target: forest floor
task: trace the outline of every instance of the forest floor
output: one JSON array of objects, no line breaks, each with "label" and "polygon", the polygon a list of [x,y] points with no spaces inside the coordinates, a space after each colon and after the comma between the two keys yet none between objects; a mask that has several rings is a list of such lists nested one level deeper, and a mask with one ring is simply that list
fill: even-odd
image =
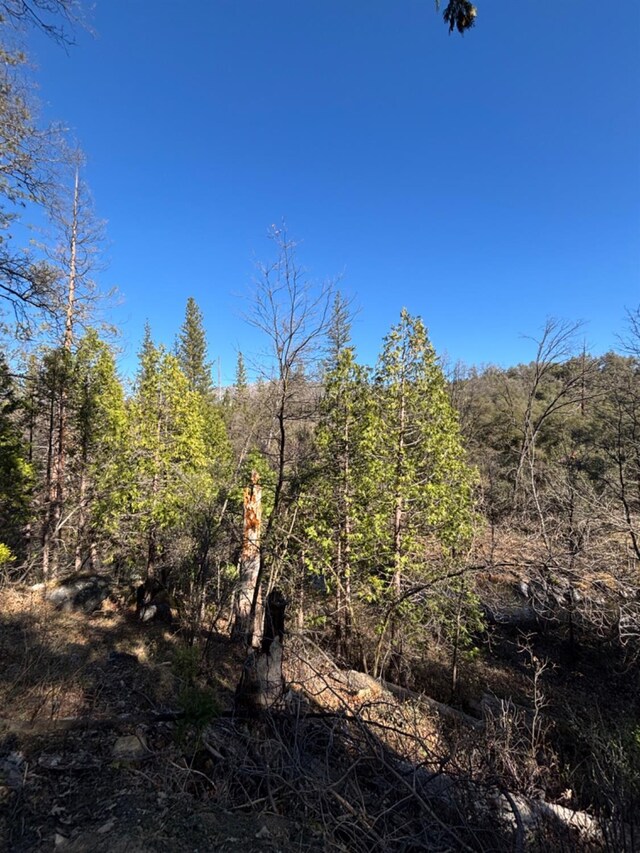
[{"label": "forest floor", "polygon": [[[193,795],[189,765],[174,721],[162,721],[162,712],[180,708],[181,674],[180,639],[164,627],[140,624],[132,609],[109,608],[90,617],[81,613],[60,613],[41,601],[41,594],[24,592],[5,593],[0,638],[0,849],[14,851],[63,851],[70,853],[166,850],[171,851],[267,851],[292,848],[300,834],[300,827],[276,817],[241,813],[216,807],[216,803]],[[242,661],[233,645],[219,642],[215,648],[216,680],[211,686],[219,706],[229,709]]]},{"label": "forest floor", "polygon": [[[390,690],[362,674],[340,669],[326,653],[291,640],[286,676],[294,691],[288,715],[333,719],[332,729],[288,727],[294,741],[304,733],[305,746],[295,750],[299,783],[283,767],[283,733],[262,732],[260,747],[247,736],[246,726],[233,719],[233,697],[246,654],[223,634],[211,634],[203,655],[190,651],[177,631],[137,620],[132,606],[109,604],[93,615],[60,612],[43,602],[41,592],[5,589],[0,624],[0,849],[67,853],[145,851],[317,851],[385,848],[384,838],[397,839],[388,849],[424,849],[418,841],[408,848],[402,822],[375,787],[381,768],[404,784],[397,771],[403,761],[415,767],[466,764],[480,770],[488,749],[477,729],[486,724],[487,696],[505,697],[534,710],[536,661],[547,660],[545,720],[560,719],[565,708],[637,706],[637,683],[588,654],[580,654],[541,636],[525,655],[509,631],[496,633],[481,660],[465,663],[455,710],[444,704],[450,700],[448,663],[435,657],[425,660],[415,690],[426,689],[431,699],[403,689]],[[545,796],[575,808],[584,807],[565,786],[562,773],[535,766],[525,785],[544,788]],[[351,751],[336,747],[344,714],[353,714],[360,729]],[[319,779],[329,777],[325,794],[303,789],[308,779]],[[528,757],[532,743],[514,744],[516,763]],[[355,806],[339,786],[344,778],[358,794]],[[466,849],[454,840],[442,841],[442,850]],[[256,780],[262,773],[273,774],[280,784]],[[382,757],[375,769],[364,753]],[[513,849],[508,840],[486,849]],[[376,797],[382,805],[375,816],[370,804]],[[360,760],[359,776],[346,778]],[[285,750],[288,761],[294,752],[289,741]],[[246,785],[238,768],[248,768]],[[485,849],[481,840],[468,849]]]}]

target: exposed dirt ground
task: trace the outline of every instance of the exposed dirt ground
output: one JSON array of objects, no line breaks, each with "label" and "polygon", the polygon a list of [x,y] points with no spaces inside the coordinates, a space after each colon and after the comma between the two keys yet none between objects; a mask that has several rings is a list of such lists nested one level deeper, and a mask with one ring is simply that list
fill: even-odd
[{"label": "exposed dirt ground", "polygon": [[[560,719],[568,706],[638,707],[638,679],[587,652],[581,653],[541,634],[526,654],[519,647],[521,639],[505,630],[494,633],[481,659],[463,662],[455,709],[443,704],[451,701],[449,661],[426,655],[417,683],[431,698],[375,681],[362,673],[339,669],[330,657],[307,640],[288,637],[285,678],[290,686],[287,709],[277,729],[265,729],[255,738],[233,714],[233,698],[246,652],[215,632],[193,651],[179,634],[164,626],[140,623],[131,605],[108,603],[93,615],[59,612],[43,601],[40,590],[4,590],[0,627],[0,850],[71,853],[135,851],[277,851],[465,849],[449,839],[436,814],[434,828],[443,831],[442,847],[409,843],[416,826],[429,837],[430,828],[419,822],[410,830],[403,815],[414,820],[411,788],[419,773],[473,774],[474,779],[498,766],[534,795],[538,783],[548,797],[573,808],[585,808],[563,782],[560,764],[553,766],[527,742],[535,661],[549,661],[544,680],[546,720]],[[501,717],[492,718],[486,695],[522,702],[523,729],[500,730]],[[512,829],[500,840],[475,841],[470,849],[513,849]],[[405,766],[414,781],[409,784],[398,772]],[[386,838],[398,840],[394,847],[384,847]],[[495,738],[489,754],[487,732]],[[380,774],[390,774],[380,788]]]},{"label": "exposed dirt ground", "polygon": [[[89,617],[80,613],[60,613],[42,602],[40,593],[5,591],[0,629],[0,849],[11,851],[110,851],[264,851],[313,848],[313,839],[304,841],[301,827],[276,816],[249,814],[224,809],[192,791],[193,748],[182,739],[177,721],[162,721],[162,712],[179,708],[179,695],[183,682],[179,640],[168,629],[139,623],[132,610],[113,607]],[[214,642],[210,650],[216,661],[215,677],[209,687],[222,711],[231,709],[234,682],[241,668],[237,650],[226,642]],[[140,747],[133,755],[113,753],[124,737],[138,734]]]}]

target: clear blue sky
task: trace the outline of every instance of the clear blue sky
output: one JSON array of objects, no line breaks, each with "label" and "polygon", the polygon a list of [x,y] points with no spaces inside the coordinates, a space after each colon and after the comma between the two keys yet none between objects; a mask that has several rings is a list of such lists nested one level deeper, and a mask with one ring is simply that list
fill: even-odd
[{"label": "clear blue sky", "polygon": [[104,286],[118,285],[125,302],[113,313],[124,334],[123,370],[130,371],[147,317],[155,338],[170,345],[182,320],[186,298],[192,294],[203,309],[212,357],[222,359],[223,379],[232,381],[238,347],[247,354],[259,348],[241,317],[256,258],[269,259],[268,225],[286,219],[291,234],[301,240],[300,259],[316,280],[342,275],[341,288],[362,306],[353,333],[362,360],[371,363],[402,306],[423,317],[438,351],[470,363],[510,363],[531,358],[532,345],[519,336],[536,333],[548,315],[588,321],[586,340],[597,352],[612,346],[623,325],[625,309],[640,303],[640,2],[621,0],[613,6],[602,0],[478,0],[477,27],[462,38],[448,33],[430,0],[154,0],[97,0],[92,18],[96,37],[80,33],[68,53],[38,35],[31,38],[45,117],[64,120],[74,131],[89,159],[86,174],[100,215],[108,220],[109,269],[99,276]]}]

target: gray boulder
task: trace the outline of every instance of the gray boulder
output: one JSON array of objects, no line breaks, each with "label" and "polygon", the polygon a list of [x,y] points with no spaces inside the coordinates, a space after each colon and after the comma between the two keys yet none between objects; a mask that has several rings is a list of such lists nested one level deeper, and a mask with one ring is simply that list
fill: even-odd
[{"label": "gray boulder", "polygon": [[57,609],[65,612],[78,611],[90,613],[101,608],[102,604],[110,595],[112,586],[111,582],[108,578],[98,575],[72,575],[57,582],[55,586],[45,592],[45,599],[54,605]]}]

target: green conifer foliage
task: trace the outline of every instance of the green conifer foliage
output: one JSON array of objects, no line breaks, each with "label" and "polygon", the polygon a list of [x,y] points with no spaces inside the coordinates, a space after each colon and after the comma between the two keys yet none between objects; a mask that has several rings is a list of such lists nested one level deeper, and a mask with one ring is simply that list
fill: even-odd
[{"label": "green conifer foliage", "polygon": [[124,511],[131,482],[131,471],[127,463],[128,441],[127,416],[123,389],[118,377],[112,351],[94,330],[89,330],[80,342],[74,359],[71,402],[71,427],[73,432],[75,492],[74,496],[78,509],[76,521],[76,569],[80,568],[88,558],[92,566],[98,555],[104,563],[109,561],[110,542],[119,540],[120,519]]},{"label": "green conifer foliage", "polygon": [[474,521],[473,494],[476,474],[467,463],[456,414],[450,402],[444,376],[422,321],[403,310],[398,324],[387,334],[376,370],[375,385],[377,423],[373,454],[375,492],[370,516],[377,540],[377,563],[372,565],[370,601],[386,604],[379,613],[378,642],[373,668],[377,672],[392,666],[397,677],[406,664],[407,643],[422,643],[427,623],[436,631],[456,634],[454,645],[459,645],[463,609],[465,626],[478,621],[473,597],[468,594],[455,559],[471,539]]},{"label": "green conifer foliage", "polygon": [[350,318],[347,304],[338,293],[334,300],[328,332],[328,350],[324,365],[324,390],[315,442],[317,464],[302,502],[304,517],[307,567],[316,575],[320,575],[334,602],[334,621],[336,644],[340,653],[348,655],[355,622],[354,599],[362,590],[362,584],[371,555],[369,547],[372,543],[367,509],[370,504],[371,480],[371,430],[373,426],[373,402],[367,369],[357,364],[350,338]]},{"label": "green conifer foliage", "polygon": [[377,368],[375,380],[379,422],[376,456],[383,488],[379,491],[385,497],[381,504],[388,517],[388,537],[382,548],[397,592],[406,569],[424,564],[427,544],[436,544],[446,552],[461,548],[472,533],[474,472],[467,464],[457,417],[449,399],[444,376],[422,321],[403,310],[399,322],[386,337]]},{"label": "green conifer foliage", "polygon": [[135,471],[135,481],[132,492],[132,524],[146,535],[147,569],[153,572],[166,544],[169,531],[178,529],[186,523],[194,501],[214,489],[225,479],[230,456],[225,426],[217,407],[190,386],[190,382],[181,369],[178,358],[154,344],[147,328],[140,356],[140,365],[134,395],[129,405],[132,467]]},{"label": "green conifer foliage", "polygon": [[210,395],[212,391],[211,370],[211,363],[207,361],[207,343],[204,328],[202,312],[193,297],[189,297],[187,301],[184,322],[178,337],[177,348],[178,363],[188,381],[190,390],[205,395]]},{"label": "green conifer foliage", "polygon": [[329,327],[327,331],[328,351],[326,365],[329,370],[336,366],[339,357],[351,343],[351,316],[349,303],[338,290],[333,302]]},{"label": "green conifer foliage", "polygon": [[310,558],[317,561],[313,568],[321,571],[330,590],[335,596],[335,617],[336,637],[339,649],[347,654],[354,625],[354,596],[362,591],[363,578],[369,576],[366,567],[372,557],[373,542],[368,510],[371,503],[372,477],[372,456],[373,403],[366,369],[356,363],[353,347],[347,345],[339,351],[336,361],[326,375],[321,421],[316,434],[318,465],[317,474],[305,501],[312,506],[312,519],[307,533],[310,549]]},{"label": "green conifer foliage", "polygon": [[361,602],[369,604],[368,617],[376,623],[379,642],[373,666],[379,673],[387,653],[403,645],[397,639],[420,634],[422,617],[438,611],[437,620],[454,624],[461,607],[469,602],[456,580],[446,583],[442,594],[430,594],[428,606],[421,592],[456,570],[454,558],[470,540],[475,519],[473,500],[475,473],[467,464],[456,415],[449,400],[445,380],[422,321],[403,311],[399,322],[386,337],[373,382],[367,370],[356,363],[354,350],[350,343],[348,317],[339,298],[334,305],[325,370],[321,419],[315,436],[317,464],[303,501],[305,560],[312,572],[321,575],[334,604],[332,613],[338,650],[352,656],[356,623],[363,615]]},{"label": "green conifer foliage", "polygon": [[[22,543],[22,529],[28,518],[31,498],[32,471],[27,459],[27,450],[23,443],[17,418],[22,405],[4,357],[0,353],[0,548],[6,547],[5,557],[9,554],[15,556],[20,554]],[[0,568],[3,561],[0,556]]]},{"label": "green conifer foliage", "polygon": [[234,383],[237,395],[240,397],[246,394],[247,386],[247,374],[243,354],[239,350],[237,358],[235,381]]}]

